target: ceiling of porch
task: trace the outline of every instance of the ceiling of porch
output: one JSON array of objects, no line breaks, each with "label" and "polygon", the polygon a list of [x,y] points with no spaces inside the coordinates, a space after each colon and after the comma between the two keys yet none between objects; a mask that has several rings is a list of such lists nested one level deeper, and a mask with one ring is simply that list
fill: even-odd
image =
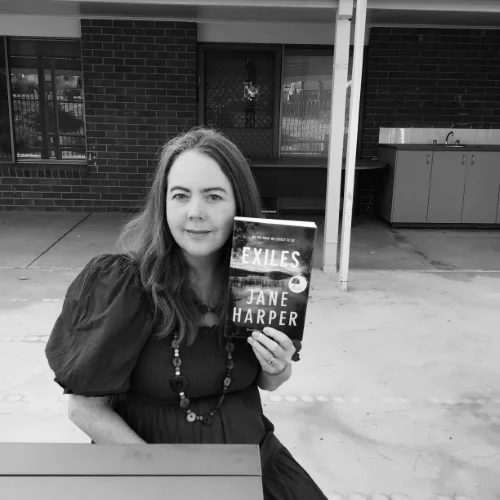
[{"label": "ceiling of porch", "polygon": [[[333,0],[206,0],[110,0],[106,1],[96,0],[0,0],[0,14],[22,14],[114,18],[121,17],[147,19],[171,19],[201,22],[244,21],[248,22],[329,24],[335,20],[337,2]],[[500,27],[500,0],[421,0],[417,3],[413,0],[368,0],[369,7],[367,21],[369,25],[461,26],[480,27]]]},{"label": "ceiling of porch", "polygon": [[232,7],[212,6],[166,5],[139,6],[135,5],[96,4],[86,3],[81,5],[82,13],[97,15],[108,14],[119,12],[123,15],[143,15],[146,7],[149,14],[164,17],[178,17],[200,21],[247,21],[293,23],[331,23],[335,22],[336,9],[328,8],[302,9],[291,9],[275,7],[258,7],[254,5],[245,7],[231,6]]}]

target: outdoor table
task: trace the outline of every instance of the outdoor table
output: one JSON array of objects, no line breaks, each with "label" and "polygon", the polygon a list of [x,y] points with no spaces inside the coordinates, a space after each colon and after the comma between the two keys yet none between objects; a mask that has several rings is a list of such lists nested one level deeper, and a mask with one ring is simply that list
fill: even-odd
[{"label": "outdoor table", "polygon": [[219,500],[263,500],[259,447],[255,445],[101,445],[59,443],[0,443],[0,499],[5,500],[138,500],[194,499]]},{"label": "outdoor table", "polygon": [[[327,177],[328,171],[327,158],[299,158],[257,159],[250,159],[250,165],[255,177],[265,205],[270,205],[265,212],[278,214],[281,212],[280,201],[281,197],[296,198],[315,198],[326,203]],[[361,173],[367,171],[379,171],[386,168],[387,164],[377,159],[357,158],[355,164],[354,209],[355,213],[359,212],[360,185],[359,178]],[[344,158],[342,168],[342,177],[344,177],[346,163]],[[341,192],[343,192],[344,184],[342,179]]]}]

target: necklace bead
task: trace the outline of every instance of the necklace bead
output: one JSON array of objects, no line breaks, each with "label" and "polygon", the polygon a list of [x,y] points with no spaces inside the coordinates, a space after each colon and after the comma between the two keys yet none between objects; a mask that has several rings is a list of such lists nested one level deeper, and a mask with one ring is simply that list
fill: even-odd
[{"label": "necklace bead", "polygon": [[171,385],[175,391],[179,392],[179,393],[184,391],[188,385],[188,381],[187,378],[181,375],[177,375],[173,377],[171,381]]},{"label": "necklace bead", "polygon": [[234,352],[234,343],[228,339],[226,343],[225,348],[227,354],[227,358],[225,362],[226,373],[222,383],[221,395],[216,406],[204,415],[197,415],[190,407],[190,400],[185,394],[184,390],[188,385],[188,379],[181,374],[180,368],[182,364],[179,351],[179,339],[177,334],[175,334],[171,346],[174,352],[174,358],[172,362],[174,369],[175,376],[171,380],[171,385],[175,391],[179,393],[180,400],[179,404],[181,409],[186,411],[186,422],[192,423],[196,421],[200,421],[205,425],[211,425],[213,421],[213,417],[222,404],[232,382],[231,374],[234,367],[234,362],[232,359],[232,352]]}]

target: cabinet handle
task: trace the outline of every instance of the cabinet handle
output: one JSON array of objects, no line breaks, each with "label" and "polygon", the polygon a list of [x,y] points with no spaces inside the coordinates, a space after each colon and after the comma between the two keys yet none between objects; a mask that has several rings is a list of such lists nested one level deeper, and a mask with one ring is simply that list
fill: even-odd
[{"label": "cabinet handle", "polygon": [[474,165],[475,160],[475,156],[473,153],[471,160],[471,165]]},{"label": "cabinet handle", "polygon": [[427,154],[426,162],[427,166],[430,162],[430,154]]},{"label": "cabinet handle", "polygon": [[467,155],[463,154],[462,159],[462,165],[466,164],[465,163],[465,160],[466,156]]}]

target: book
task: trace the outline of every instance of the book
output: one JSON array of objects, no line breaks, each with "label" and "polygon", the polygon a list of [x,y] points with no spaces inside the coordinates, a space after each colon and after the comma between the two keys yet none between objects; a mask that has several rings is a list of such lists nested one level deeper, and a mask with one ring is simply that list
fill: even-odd
[{"label": "book", "polygon": [[261,331],[267,326],[280,330],[294,340],[302,340],[309,294],[314,247],[316,239],[317,225],[313,222],[241,217],[236,216],[234,220],[233,227],[231,255],[229,269],[229,307],[226,324],[226,336],[237,338],[246,338],[255,330]]}]

